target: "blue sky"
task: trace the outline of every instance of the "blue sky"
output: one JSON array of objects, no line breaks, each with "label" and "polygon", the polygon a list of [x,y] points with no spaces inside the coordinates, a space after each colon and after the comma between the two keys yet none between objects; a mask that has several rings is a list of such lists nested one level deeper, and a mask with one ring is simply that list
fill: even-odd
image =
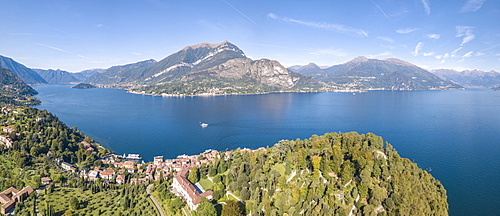
[{"label": "blue sky", "polygon": [[301,65],[313,62],[319,65],[331,65],[344,63],[358,56],[382,59],[396,57],[428,69],[436,68],[475,69],[500,71],[500,1],[486,0],[457,0],[451,1],[419,0],[287,1],[186,0],[164,1],[159,0],[139,1],[79,1],[75,0],[29,1],[0,0],[0,12],[2,19],[0,26],[0,55],[8,56],[31,68],[60,69],[74,72],[94,68],[103,68],[150,59],[160,60],[186,46],[204,42],[217,43],[227,40],[238,46],[252,59],[266,58],[280,61],[284,66]]}]

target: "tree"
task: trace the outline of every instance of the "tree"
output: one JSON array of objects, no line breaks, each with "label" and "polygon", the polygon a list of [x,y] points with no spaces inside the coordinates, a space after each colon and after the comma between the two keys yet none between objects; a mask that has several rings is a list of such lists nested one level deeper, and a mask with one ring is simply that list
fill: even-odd
[{"label": "tree", "polygon": [[223,207],[221,216],[235,216],[242,215],[243,213],[241,208],[237,201],[232,200],[228,200],[227,202],[226,200],[226,205],[224,206]]},{"label": "tree", "polygon": [[201,216],[217,216],[217,211],[212,203],[211,203],[207,201],[203,202],[198,206],[197,211]]},{"label": "tree", "polygon": [[71,196],[73,197],[70,197],[69,201],[69,205],[71,209],[76,210],[78,210],[79,206],[79,201],[75,196]]},{"label": "tree", "polygon": [[195,168],[192,168],[188,175],[188,180],[192,183],[194,184],[195,183],[199,181],[199,171],[197,167],[193,167]]}]

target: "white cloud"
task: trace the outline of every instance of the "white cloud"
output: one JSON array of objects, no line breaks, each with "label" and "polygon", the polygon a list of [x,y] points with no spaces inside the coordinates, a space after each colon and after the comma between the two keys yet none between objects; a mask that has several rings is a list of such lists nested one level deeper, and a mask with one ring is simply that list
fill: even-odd
[{"label": "white cloud", "polygon": [[244,17],[245,18],[257,26],[260,26],[255,22],[249,17],[235,7],[226,1],[225,0],[221,0],[229,6],[234,10]]},{"label": "white cloud", "polygon": [[422,3],[424,8],[427,15],[430,15],[431,11],[428,0],[421,0]]},{"label": "white cloud", "polygon": [[440,60],[443,56],[444,55],[438,55],[434,56],[436,59]]},{"label": "white cloud", "polygon": [[478,10],[482,7],[483,3],[487,0],[467,0],[467,1],[462,8],[460,12],[464,13],[467,12],[474,12]]},{"label": "white cloud", "polygon": [[485,53],[480,52],[476,52],[475,56],[481,56],[485,54]]},{"label": "white cloud", "polygon": [[462,56],[462,58],[468,58],[472,56],[473,52],[474,51],[471,51],[467,53]]},{"label": "white cloud", "polygon": [[371,59],[376,58],[374,59],[379,58],[385,56],[389,56],[394,55],[389,51],[387,51],[382,53],[371,55],[367,55],[366,57]]},{"label": "white cloud", "polygon": [[422,48],[424,44],[423,42],[419,42],[416,46],[414,52],[412,52],[414,56],[418,56],[419,52]]},{"label": "white cloud", "polygon": [[396,29],[395,31],[400,34],[406,34],[419,30],[418,28],[406,28],[404,29]]},{"label": "white cloud", "polygon": [[455,55],[458,51],[462,49],[462,47],[460,47],[456,49],[451,52],[451,57],[455,57]]},{"label": "white cloud", "polygon": [[77,55],[77,56],[85,59],[90,59],[88,57],[81,55]]},{"label": "white cloud", "polygon": [[443,54],[443,59],[449,58],[450,56],[447,52],[444,56]]},{"label": "white cloud", "polygon": [[104,26],[104,24],[95,24],[96,27],[100,28]]},{"label": "white cloud", "polygon": [[270,18],[287,22],[289,22],[303,25],[316,28],[331,30],[341,33],[349,35],[353,35],[365,37],[368,37],[368,34],[363,30],[340,24],[329,23],[325,22],[314,22],[298,20],[292,18],[286,17],[281,17],[273,13],[269,13],[267,16]]},{"label": "white cloud", "polygon": [[429,52],[427,53],[423,53],[423,56],[433,56],[436,54],[433,52]]},{"label": "white cloud", "polygon": [[378,37],[377,38],[377,39],[381,40],[391,43],[395,42],[393,41],[395,40],[389,37],[384,37],[380,36]]},{"label": "white cloud", "polygon": [[436,40],[440,38],[440,34],[428,34],[424,36],[429,39],[433,39]]},{"label": "white cloud", "polygon": [[441,60],[440,64],[441,62],[441,64],[445,63],[445,60]]},{"label": "white cloud", "polygon": [[474,28],[475,27],[467,26],[456,26],[456,30],[457,32],[456,37],[463,37],[463,38],[462,42],[460,46],[462,46],[467,43],[474,39],[475,37],[476,36],[472,33]]},{"label": "white cloud", "polygon": [[390,19],[387,15],[378,4],[377,4],[372,0],[370,0],[381,12],[389,21]]},{"label": "white cloud", "polygon": [[63,49],[59,48],[44,44],[36,42],[32,42],[32,43],[42,46],[55,50],[67,53],[71,53]]}]

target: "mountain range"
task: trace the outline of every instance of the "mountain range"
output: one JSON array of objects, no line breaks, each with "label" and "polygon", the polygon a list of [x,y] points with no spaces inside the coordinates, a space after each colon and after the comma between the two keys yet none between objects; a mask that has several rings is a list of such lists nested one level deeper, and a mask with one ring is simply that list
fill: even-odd
[{"label": "mountain range", "polygon": [[435,69],[430,71],[435,74],[441,78],[452,82],[457,83],[465,87],[484,88],[490,88],[500,86],[500,73],[492,70],[488,72],[477,70],[469,70],[459,71],[451,69]]},{"label": "mountain range", "polygon": [[383,60],[373,59],[369,59],[365,57],[358,57],[346,63],[329,67],[323,69],[313,63],[300,67],[295,66],[292,69],[305,75],[311,76],[315,79],[326,83],[339,90],[426,90],[451,89],[464,88],[458,84],[444,80],[426,70],[419,67],[408,62],[403,61],[399,59],[391,58]]},{"label": "mountain range", "polygon": [[148,60],[126,65],[112,67],[101,73],[96,74],[84,81],[93,84],[128,88],[133,91],[150,94],[185,95],[212,94],[226,94],[241,93],[245,94],[274,92],[279,91],[319,91],[324,85],[306,76],[288,70],[278,62],[266,59],[254,60],[247,58],[243,51],[228,41],[217,44],[204,43],[192,46],[188,46],[160,61]]}]

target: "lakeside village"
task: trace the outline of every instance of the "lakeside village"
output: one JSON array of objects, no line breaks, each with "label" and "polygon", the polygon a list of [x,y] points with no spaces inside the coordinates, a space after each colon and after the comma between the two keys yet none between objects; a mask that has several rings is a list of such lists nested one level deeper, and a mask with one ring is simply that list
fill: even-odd
[{"label": "lakeside village", "polygon": [[[99,181],[105,184],[137,184],[146,183],[162,179],[167,179],[169,175],[173,175],[173,181],[171,191],[176,195],[183,198],[192,210],[196,210],[201,198],[212,199],[212,190],[205,191],[199,183],[195,185],[188,180],[188,175],[190,170],[195,167],[199,167],[203,164],[214,163],[219,157],[225,160],[235,152],[231,151],[220,152],[210,149],[198,155],[180,155],[173,159],[164,159],[163,156],[155,156],[152,162],[144,163],[144,161],[140,162],[142,158],[138,154],[118,155],[113,153],[99,159],[103,164],[88,170],[79,170],[71,164],[66,162],[61,158],[52,158],[53,154],[49,151],[46,155],[63,169],[67,172],[72,173],[89,181]],[[10,211],[14,208],[16,203],[34,191],[29,185],[21,190],[12,187],[0,193],[1,213],[4,214]],[[12,147],[13,142],[8,136],[0,135],[0,143],[8,148]],[[97,152],[93,146],[85,141],[80,141],[85,149],[95,155]],[[42,185],[49,185],[53,180],[49,177],[42,177],[41,180]],[[245,148],[239,151],[255,151],[266,150],[263,147],[256,150],[252,150]],[[13,132],[13,128],[4,127],[3,132]],[[102,146],[96,146],[102,148]]]}]

